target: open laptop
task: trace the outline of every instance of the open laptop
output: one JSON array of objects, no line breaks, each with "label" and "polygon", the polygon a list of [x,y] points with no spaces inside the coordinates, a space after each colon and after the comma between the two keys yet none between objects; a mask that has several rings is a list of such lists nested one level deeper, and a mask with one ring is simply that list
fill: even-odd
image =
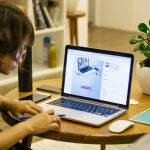
[{"label": "open laptop", "polygon": [[[134,56],[132,54],[112,51],[106,50],[83,47],[67,45],[65,49],[64,65],[63,72],[62,86],[61,97],[55,99],[51,99],[47,101],[40,104],[45,110],[54,109],[56,114],[62,114],[66,115],[62,118],[66,119],[95,126],[99,126],[127,112],[129,104],[130,92],[132,75],[133,65]],[[78,69],[78,58],[87,58],[90,62],[90,66],[94,71],[89,74],[84,73],[80,73]]]},{"label": "open laptop", "polygon": [[92,70],[92,67],[89,66],[89,58],[85,58],[81,57],[77,59],[78,66],[78,70],[82,73],[88,72],[88,71]]}]

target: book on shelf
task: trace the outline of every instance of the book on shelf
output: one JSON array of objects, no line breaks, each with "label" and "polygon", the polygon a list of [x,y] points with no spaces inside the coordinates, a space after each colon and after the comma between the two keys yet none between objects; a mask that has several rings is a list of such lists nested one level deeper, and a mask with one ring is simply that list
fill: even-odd
[{"label": "book on shelf", "polygon": [[59,0],[48,0],[47,6],[48,10],[49,13],[53,22],[54,26],[59,26],[60,24],[60,15],[61,11],[60,13],[61,7],[61,1]]},{"label": "book on shelf", "polygon": [[48,15],[45,10],[46,6],[43,6],[41,2],[39,3],[40,7],[41,10],[46,24],[47,28],[53,27],[52,26],[50,21],[53,21],[49,19],[50,15],[49,17],[49,13]]},{"label": "book on shelf", "polygon": [[47,28],[47,25],[43,14],[41,8],[41,4],[39,3],[42,3],[38,0],[34,0],[33,2],[34,6],[33,4],[34,9],[35,23],[36,28],[37,30]]},{"label": "book on shelf", "polygon": [[36,15],[35,5],[33,5],[34,16],[35,28],[37,30],[39,29],[40,23],[38,18],[37,20],[37,13]]},{"label": "book on shelf", "polygon": [[43,6],[43,10],[45,14],[46,18],[47,18],[50,25],[50,27],[54,27],[54,25],[51,17],[46,6]]}]

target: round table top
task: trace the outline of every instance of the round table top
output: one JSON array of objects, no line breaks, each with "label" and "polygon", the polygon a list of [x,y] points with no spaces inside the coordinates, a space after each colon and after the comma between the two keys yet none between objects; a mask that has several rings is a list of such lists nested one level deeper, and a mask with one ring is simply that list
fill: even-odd
[{"label": "round table top", "polygon": [[76,11],[78,10],[71,12],[67,12],[67,17],[69,18],[76,19],[76,18],[85,16],[85,12],[83,11]]},{"label": "round table top", "polygon": [[[148,125],[137,123],[132,127],[120,134],[112,133],[108,130],[108,126],[114,121],[120,119],[128,119],[142,111],[149,108],[150,106],[150,98],[148,95],[144,95],[135,79],[132,83],[131,98],[138,100],[138,104],[130,105],[127,113],[99,127],[95,127],[70,121],[64,120],[62,120],[61,129],[61,130],[57,132],[55,131],[50,131],[37,136],[39,136],[44,138],[51,139],[61,141],[71,142],[78,143],[101,144],[118,144],[131,143],[145,133],[149,133],[150,131],[150,126]],[[52,79],[34,82],[33,87],[33,92],[38,91],[36,89],[37,86],[46,84],[47,85],[52,85],[57,87],[61,87],[61,78],[56,78],[58,79]],[[18,99],[27,95],[31,94],[32,92],[23,92],[19,93],[17,87],[6,94],[6,98],[7,97],[11,99]],[[56,97],[60,95],[58,94],[52,94],[52,97]]]}]

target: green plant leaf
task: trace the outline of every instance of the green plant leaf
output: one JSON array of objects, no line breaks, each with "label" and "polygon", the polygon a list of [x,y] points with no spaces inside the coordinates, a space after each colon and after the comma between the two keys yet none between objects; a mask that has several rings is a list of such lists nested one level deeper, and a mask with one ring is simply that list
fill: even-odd
[{"label": "green plant leaf", "polygon": [[138,41],[134,39],[130,39],[129,42],[131,44],[136,44]]},{"label": "green plant leaf", "polygon": [[143,53],[145,57],[148,57],[146,58],[150,59],[150,51],[143,51],[140,53]]},{"label": "green plant leaf", "polygon": [[136,35],[138,36],[133,36],[129,41],[130,44],[135,44],[144,40],[144,37],[141,35]]},{"label": "green plant leaf", "polygon": [[150,51],[150,45],[147,45],[145,48],[146,51]]},{"label": "green plant leaf", "polygon": [[145,35],[138,35],[138,37],[137,37],[139,41],[141,41],[145,38],[143,36]]},{"label": "green plant leaf", "polygon": [[[135,51],[137,51],[142,53],[142,54],[147,58],[143,60],[141,64],[142,67],[142,65],[145,66],[149,66],[150,68],[150,27],[149,29],[150,25],[150,19],[149,22],[149,26],[148,26],[144,23],[140,23],[138,26],[139,31],[143,32],[141,33],[143,34],[139,34],[135,36],[134,36],[129,40],[130,44],[135,44],[134,52]],[[149,61],[144,61],[147,60]]]},{"label": "green plant leaf", "polygon": [[143,42],[141,43],[134,48],[134,51],[141,51],[139,52],[145,51],[145,47],[146,48]]},{"label": "green plant leaf", "polygon": [[147,33],[147,32],[149,29],[145,23],[141,23],[138,25],[138,29],[142,32]]},{"label": "green plant leaf", "polygon": [[147,33],[148,37],[149,39],[150,37],[150,32]]}]

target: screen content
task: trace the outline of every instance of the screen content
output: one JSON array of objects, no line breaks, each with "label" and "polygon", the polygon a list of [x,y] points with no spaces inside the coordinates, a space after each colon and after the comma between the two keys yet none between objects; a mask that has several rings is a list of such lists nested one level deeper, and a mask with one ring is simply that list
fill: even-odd
[{"label": "screen content", "polygon": [[127,100],[128,88],[130,71],[131,63],[131,58],[127,57],[105,54],[83,51],[68,49],[68,51],[66,63],[66,68],[64,86],[64,93],[71,94],[79,96],[86,97],[109,102],[121,104],[125,105]]}]

